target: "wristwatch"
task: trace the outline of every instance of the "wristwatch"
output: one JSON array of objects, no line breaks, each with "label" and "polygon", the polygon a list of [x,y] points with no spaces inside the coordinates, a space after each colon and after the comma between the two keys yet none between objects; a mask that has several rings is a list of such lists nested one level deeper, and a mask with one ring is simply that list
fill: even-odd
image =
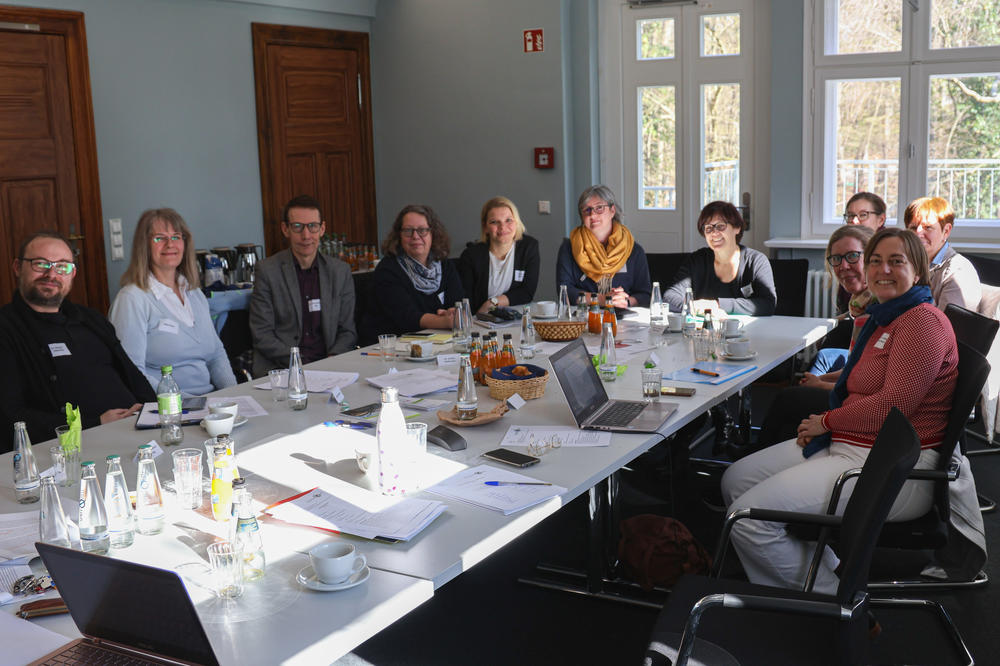
[{"label": "wristwatch", "polygon": [[489,300],[495,308],[499,306],[499,302],[497,297],[491,297]]}]

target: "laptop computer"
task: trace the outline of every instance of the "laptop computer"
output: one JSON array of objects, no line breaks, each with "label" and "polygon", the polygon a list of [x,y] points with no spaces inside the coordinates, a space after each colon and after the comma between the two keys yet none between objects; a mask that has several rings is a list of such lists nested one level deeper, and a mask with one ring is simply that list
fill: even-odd
[{"label": "laptop computer", "polygon": [[[32,664],[68,664],[84,662],[80,655],[97,650],[126,658],[121,663],[186,664],[218,665],[217,660],[192,602],[179,576],[174,572],[37,542],[36,548],[58,589],[78,629],[84,638],[75,640]],[[58,660],[61,655],[69,660]]]},{"label": "laptop computer", "polygon": [[550,356],[549,360],[579,428],[618,432],[656,432],[678,408],[677,403],[670,403],[618,400],[609,398],[582,340],[578,338]]}]

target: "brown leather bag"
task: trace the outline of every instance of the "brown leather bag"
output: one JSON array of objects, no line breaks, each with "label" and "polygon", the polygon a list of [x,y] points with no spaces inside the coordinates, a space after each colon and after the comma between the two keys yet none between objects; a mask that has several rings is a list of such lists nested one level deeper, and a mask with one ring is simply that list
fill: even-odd
[{"label": "brown leather bag", "polygon": [[649,514],[641,514],[622,521],[620,525],[621,536],[618,551],[619,559],[624,565],[626,573],[644,589],[649,590],[658,585],[670,587],[685,573],[707,574],[711,567],[711,557],[706,549],[695,538],[684,524],[673,518]]}]

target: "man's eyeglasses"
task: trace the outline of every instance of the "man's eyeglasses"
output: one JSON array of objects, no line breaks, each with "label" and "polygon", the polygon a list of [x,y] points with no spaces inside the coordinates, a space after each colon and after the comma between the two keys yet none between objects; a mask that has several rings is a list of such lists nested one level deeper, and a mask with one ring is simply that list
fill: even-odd
[{"label": "man's eyeglasses", "polygon": [[723,222],[719,222],[714,224],[705,224],[703,228],[705,235],[716,232],[721,233],[725,230],[729,223]]},{"label": "man's eyeglasses", "polygon": [[851,224],[855,217],[862,223],[866,221],[870,215],[877,215],[876,211],[859,211],[855,213],[844,213],[843,218],[845,224]]},{"label": "man's eyeglasses", "polygon": [[21,257],[20,260],[29,263],[33,271],[40,273],[45,273],[52,269],[56,274],[66,276],[71,275],[75,269],[75,263],[66,261],[57,261],[53,262],[42,258],[29,258]]},{"label": "man's eyeglasses", "polygon": [[417,235],[421,238],[426,238],[431,231],[430,227],[422,227],[420,228],[401,228],[400,232],[402,236],[411,238],[415,235]]},{"label": "man's eyeglasses", "polygon": [[838,267],[845,259],[848,264],[855,264],[860,260],[863,255],[863,253],[859,251],[852,251],[842,255],[832,254],[827,257],[827,261],[831,267]]},{"label": "man's eyeglasses", "polygon": [[600,204],[588,207],[581,209],[581,213],[583,216],[598,215],[602,214],[607,210],[611,208],[612,204]]},{"label": "man's eyeglasses", "polygon": [[309,231],[314,233],[319,231],[323,222],[297,223],[286,223],[292,232],[297,233],[302,233],[303,229],[307,228]]},{"label": "man's eyeglasses", "polygon": [[179,242],[183,240],[183,236],[179,234],[174,234],[170,235],[158,235],[152,236],[151,240],[156,244],[161,244],[167,241],[175,242]]}]

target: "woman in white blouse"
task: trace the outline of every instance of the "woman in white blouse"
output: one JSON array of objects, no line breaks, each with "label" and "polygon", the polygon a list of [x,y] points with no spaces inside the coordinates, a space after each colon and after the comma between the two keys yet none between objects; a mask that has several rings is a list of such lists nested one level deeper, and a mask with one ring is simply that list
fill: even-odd
[{"label": "woman in white blouse", "polygon": [[146,210],[140,217],[134,236],[130,263],[121,280],[122,287],[112,305],[109,317],[128,356],[145,375],[154,389],[158,386],[162,365],[172,365],[175,380],[184,394],[199,395],[236,384],[235,378],[224,348],[212,323],[207,300],[200,289],[191,235],[183,218],[172,208]]}]

